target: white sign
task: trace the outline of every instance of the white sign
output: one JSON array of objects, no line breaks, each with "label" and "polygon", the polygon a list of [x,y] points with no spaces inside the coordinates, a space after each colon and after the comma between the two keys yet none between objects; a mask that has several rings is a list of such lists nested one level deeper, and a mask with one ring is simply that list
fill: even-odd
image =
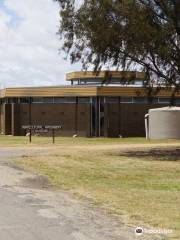
[{"label": "white sign", "polygon": [[44,125],[46,126],[40,125],[26,125],[22,126],[22,129],[27,130],[37,130],[35,131],[40,130],[55,130],[62,129],[62,126],[58,125]]}]

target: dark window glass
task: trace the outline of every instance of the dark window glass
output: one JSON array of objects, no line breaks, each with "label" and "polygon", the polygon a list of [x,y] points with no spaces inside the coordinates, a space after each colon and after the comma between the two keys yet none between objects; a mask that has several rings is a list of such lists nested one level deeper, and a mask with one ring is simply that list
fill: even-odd
[{"label": "dark window glass", "polygon": [[106,97],[105,102],[108,103],[119,103],[119,98],[117,97]]},{"label": "dark window glass", "polygon": [[1,104],[5,103],[6,99],[1,99]]},{"label": "dark window glass", "polygon": [[158,103],[158,98],[151,98],[153,99],[149,99],[149,103],[156,104]]},{"label": "dark window glass", "polygon": [[170,103],[170,98],[159,98],[159,103]]},{"label": "dark window glass", "polygon": [[10,98],[8,98],[7,101],[7,103],[13,103],[12,99]]},{"label": "dark window glass", "polygon": [[76,98],[74,97],[58,97],[54,98],[54,103],[76,103]]},{"label": "dark window glass", "polygon": [[43,98],[33,98],[32,101],[32,103],[43,103],[43,101],[44,103]]},{"label": "dark window glass", "polygon": [[21,103],[29,103],[29,98],[20,98],[19,101]]},{"label": "dark window glass", "polygon": [[78,97],[78,102],[81,103],[90,103],[91,101],[91,99],[87,97],[80,97],[79,99]]},{"label": "dark window glass", "polygon": [[5,98],[4,101],[4,103],[9,103],[8,100],[8,98]]},{"label": "dark window glass", "polygon": [[147,98],[141,97],[134,97],[133,99],[133,103],[147,103],[148,102]]},{"label": "dark window glass", "polygon": [[180,104],[180,98],[176,98],[175,101],[176,104]]},{"label": "dark window glass", "polygon": [[121,103],[132,103],[133,102],[133,98],[131,97],[121,97]]},{"label": "dark window glass", "polygon": [[62,98],[58,97],[54,98],[54,103],[62,103]]},{"label": "dark window glass", "polygon": [[54,103],[54,98],[52,97],[44,97],[43,102],[46,103]]}]

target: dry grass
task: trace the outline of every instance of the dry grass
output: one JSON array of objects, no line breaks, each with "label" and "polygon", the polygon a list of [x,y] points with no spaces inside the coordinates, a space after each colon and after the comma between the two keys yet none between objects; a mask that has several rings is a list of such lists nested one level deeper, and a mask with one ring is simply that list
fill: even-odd
[{"label": "dry grass", "polygon": [[[89,145],[94,147],[95,145],[104,146],[113,146],[117,144],[126,144],[126,148],[129,144],[135,145],[133,144],[139,144],[152,145],[156,144],[161,145],[167,144],[169,145],[180,144],[180,140],[154,140],[148,141],[144,138],[86,138],[80,137],[76,138],[68,137],[56,137],[55,141],[55,145],[63,145],[63,144],[71,146],[82,146]],[[27,146],[25,147],[34,146],[44,146],[46,147],[53,146],[52,141],[52,137],[50,137],[32,136],[32,142],[30,145],[29,141],[29,137],[22,136],[20,137],[8,136],[0,135],[0,146],[11,146],[9,147],[16,146]]]},{"label": "dry grass", "polygon": [[176,235],[176,239],[180,239],[180,151],[172,146],[168,148],[159,144],[159,148],[154,150],[151,144],[130,145],[126,143],[122,145],[112,140],[108,143],[108,139],[106,143],[97,144],[98,139],[93,141],[90,145],[83,143],[79,140],[76,144],[65,142],[57,148],[53,150],[49,156],[29,157],[25,157],[15,162],[34,172],[48,176],[51,182],[60,188],[74,193],[80,197],[88,199],[101,206],[111,213],[116,214],[128,225],[135,226],[139,225],[150,226],[161,228],[172,229]]}]

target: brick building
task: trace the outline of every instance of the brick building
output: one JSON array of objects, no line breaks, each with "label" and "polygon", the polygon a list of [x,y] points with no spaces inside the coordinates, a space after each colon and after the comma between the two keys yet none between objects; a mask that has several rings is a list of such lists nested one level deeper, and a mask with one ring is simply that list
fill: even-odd
[{"label": "brick building", "polygon": [[[143,87],[143,83],[145,77],[144,73],[136,72],[116,72],[118,71],[106,72],[101,71],[97,75],[93,72],[75,72],[66,75],[66,80],[70,81],[71,85],[52,87],[12,88],[7,88],[0,91],[1,104],[0,111],[0,130],[2,134],[19,136],[18,135],[26,135],[26,130],[22,129],[22,125],[61,125],[62,129],[58,130],[57,134],[63,136],[71,136],[75,134],[89,137],[98,136],[107,137],[116,137],[121,136],[126,137],[141,136],[145,136],[144,116],[150,108],[169,105],[170,101],[171,92],[166,90],[162,90],[150,101],[147,97],[146,91]],[[175,99],[176,105],[180,105],[180,96]]]}]

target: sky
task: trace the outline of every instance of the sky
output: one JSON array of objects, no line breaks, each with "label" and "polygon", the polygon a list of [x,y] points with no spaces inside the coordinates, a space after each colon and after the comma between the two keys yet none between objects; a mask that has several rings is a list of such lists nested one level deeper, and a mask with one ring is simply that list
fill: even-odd
[{"label": "sky", "polygon": [[74,71],[81,70],[81,64],[71,65],[69,61],[65,60],[63,54],[59,54],[60,42],[57,34],[59,21],[59,8],[58,3],[51,0],[0,0],[0,88],[24,86],[43,86],[60,85],[65,84],[65,73]]}]

